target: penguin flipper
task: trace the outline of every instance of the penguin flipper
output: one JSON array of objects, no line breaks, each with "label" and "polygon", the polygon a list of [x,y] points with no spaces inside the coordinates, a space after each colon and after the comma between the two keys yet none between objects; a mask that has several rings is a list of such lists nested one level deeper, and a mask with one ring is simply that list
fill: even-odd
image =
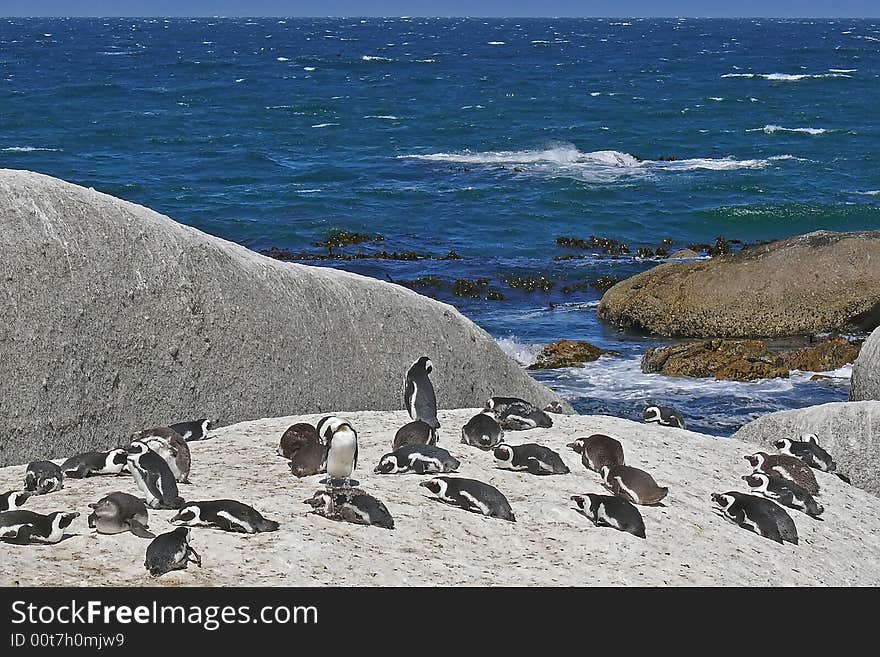
[{"label": "penguin flipper", "polygon": [[152,533],[141,523],[134,519],[128,521],[129,530],[136,536],[143,538],[153,539],[157,537]]},{"label": "penguin flipper", "polygon": [[202,566],[202,560],[200,555],[191,546],[187,546],[187,551],[185,559],[185,562],[191,562],[196,564],[200,569]]}]

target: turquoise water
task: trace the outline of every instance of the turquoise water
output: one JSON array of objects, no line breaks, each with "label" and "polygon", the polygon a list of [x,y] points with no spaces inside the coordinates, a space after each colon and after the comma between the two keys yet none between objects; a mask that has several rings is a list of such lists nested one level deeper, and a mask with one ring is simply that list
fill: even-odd
[{"label": "turquoise water", "polygon": [[[867,20],[227,19],[0,19],[0,166],[37,170],[144,204],[200,229],[254,248],[320,252],[313,244],[335,228],[382,235],[385,240],[345,248],[343,252],[412,251],[437,257],[454,250],[461,259],[318,261],[383,279],[405,282],[432,274],[444,287],[421,290],[458,307],[526,363],[535,355],[534,345],[562,338],[585,339],[624,353],[581,369],[539,375],[584,410],[634,417],[647,401],[669,402],[684,411],[696,429],[725,434],[761,412],[847,398],[847,372],[821,385],[796,375],[793,380],[747,384],[683,381],[639,374],[638,357],[655,340],[620,333],[596,320],[594,309],[602,293],[586,284],[599,276],[629,276],[656,263],[631,256],[640,247],[675,249],[722,235],[750,242],[823,229],[880,228],[880,22]],[[555,237],[608,237],[628,243],[631,255],[563,260]],[[484,277],[504,301],[454,297],[453,280]],[[552,291],[527,292],[509,287],[510,277],[541,274],[553,283]]]}]

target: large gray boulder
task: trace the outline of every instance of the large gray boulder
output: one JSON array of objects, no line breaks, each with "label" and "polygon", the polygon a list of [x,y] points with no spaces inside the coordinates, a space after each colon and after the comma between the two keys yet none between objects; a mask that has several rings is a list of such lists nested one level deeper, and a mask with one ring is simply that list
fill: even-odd
[{"label": "large gray boulder", "polygon": [[880,497],[880,402],[866,401],[862,402],[838,402],[767,414],[747,424],[734,434],[733,438],[757,444],[770,453],[777,453],[772,443],[781,438],[797,439],[803,433],[813,433],[818,434],[820,445],[830,453],[837,463],[837,471],[850,477],[852,484]]},{"label": "large gray boulder", "polygon": [[850,395],[851,401],[880,400],[880,328],[874,330],[862,346],[860,353],[853,366],[852,381]]},{"label": "large gray boulder", "polygon": [[206,416],[223,425],[249,419],[293,413],[403,408],[404,372],[423,353],[432,357],[438,402],[444,408],[481,406],[490,395],[516,395],[544,404],[559,398],[529,377],[486,333],[452,308],[400,287],[342,271],[279,262],[181,224],[144,207],[50,177],[26,171],[0,170],[0,318],[0,466],[40,457],[64,457],[78,450],[113,446],[138,429]]},{"label": "large gray boulder", "polygon": [[880,323],[880,231],[839,233],[819,231],[731,254],[695,262],[662,264],[616,284],[605,293],[597,310],[598,316],[622,327],[637,329],[664,336],[712,338],[729,337],[778,337],[850,330],[872,330]]}]

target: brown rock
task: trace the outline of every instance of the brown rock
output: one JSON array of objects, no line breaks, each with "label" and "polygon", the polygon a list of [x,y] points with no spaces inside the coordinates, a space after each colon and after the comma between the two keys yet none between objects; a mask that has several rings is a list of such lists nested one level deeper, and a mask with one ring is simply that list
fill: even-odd
[{"label": "brown rock", "polygon": [[667,259],[684,259],[697,258],[700,254],[693,250],[688,248],[684,248],[686,249],[681,249],[669,255]]},{"label": "brown rock", "polygon": [[598,316],[619,326],[665,336],[708,338],[732,338],[775,337],[855,330],[872,330],[880,321],[880,230],[841,233],[819,231],[697,262],[665,263],[618,283],[605,293],[597,311]]},{"label": "brown rock", "polygon": [[545,346],[535,363],[527,369],[552,369],[568,367],[580,367],[586,362],[596,361],[603,354],[619,355],[619,352],[603,349],[584,341],[575,341],[562,339],[555,343]]},{"label": "brown rock", "polygon": [[659,373],[670,376],[711,377],[721,380],[748,381],[763,378],[788,377],[788,372],[783,355],[769,352],[764,341],[753,340],[741,341],[717,339],[706,341],[649,349],[642,360],[641,367],[644,373]]},{"label": "brown rock", "polygon": [[850,342],[843,338],[839,337],[827,340],[815,346],[801,349],[796,349],[789,352],[786,357],[789,368],[805,371],[826,371],[833,370],[855,361],[859,354],[862,345]]}]

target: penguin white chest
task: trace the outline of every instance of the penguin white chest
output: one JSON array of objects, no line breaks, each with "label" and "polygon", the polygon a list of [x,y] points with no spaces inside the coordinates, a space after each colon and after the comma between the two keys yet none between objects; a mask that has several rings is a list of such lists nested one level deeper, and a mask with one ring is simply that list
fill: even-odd
[{"label": "penguin white chest", "polygon": [[333,434],[327,458],[327,474],[332,478],[348,478],[351,474],[356,465],[357,451],[357,436],[352,430],[342,429]]}]

